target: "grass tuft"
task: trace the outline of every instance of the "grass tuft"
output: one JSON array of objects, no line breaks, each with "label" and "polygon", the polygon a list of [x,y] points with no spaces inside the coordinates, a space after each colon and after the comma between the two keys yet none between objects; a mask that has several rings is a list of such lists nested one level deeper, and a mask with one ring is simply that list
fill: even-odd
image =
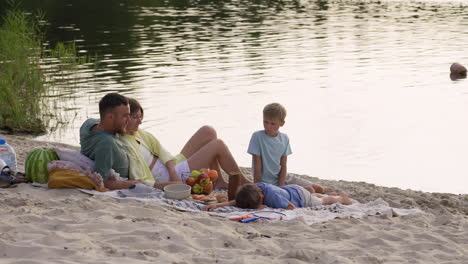
[{"label": "grass tuft", "polygon": [[[57,80],[63,82],[65,76],[70,76],[70,72],[76,70],[78,62],[74,43],[70,44],[58,43],[54,49],[46,50],[43,31],[41,29],[39,21],[43,21],[44,15],[33,16],[21,11],[17,6],[13,6],[11,10],[7,10],[0,27],[0,128],[14,133],[21,132],[38,134],[46,132],[48,121],[55,116],[54,107],[50,106],[50,96],[58,92],[53,89]],[[52,67],[54,71],[52,76],[48,73]]]}]

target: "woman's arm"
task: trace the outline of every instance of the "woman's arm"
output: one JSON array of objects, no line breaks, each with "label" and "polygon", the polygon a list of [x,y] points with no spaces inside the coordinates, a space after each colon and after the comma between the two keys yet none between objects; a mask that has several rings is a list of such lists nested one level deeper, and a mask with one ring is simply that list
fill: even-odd
[{"label": "woman's arm", "polygon": [[254,180],[254,184],[255,183],[261,182],[261,178],[262,164],[261,156],[257,155],[252,155],[253,162],[254,168],[253,176]]},{"label": "woman's arm", "polygon": [[215,209],[219,207],[228,206],[236,206],[236,201],[234,200],[230,200],[232,201],[229,201],[221,203],[210,204],[204,207],[203,210],[206,211],[210,211]]},{"label": "woman's arm", "polygon": [[110,190],[128,189],[130,187],[138,183],[142,183],[142,182],[134,180],[128,180],[124,181],[109,177],[105,182],[104,180],[104,187],[105,187]]},{"label": "woman's arm", "polygon": [[169,175],[169,181],[181,181],[181,179],[177,174],[175,167],[175,162],[172,160],[168,160],[165,165],[168,171]]},{"label": "woman's arm", "polygon": [[165,186],[172,184],[180,184],[183,182],[179,180],[179,181],[162,182],[157,182],[152,186],[155,188],[157,188],[162,190]]},{"label": "woman's arm", "polygon": [[280,164],[281,168],[279,175],[278,182],[278,186],[282,186],[286,185],[287,166],[287,156],[282,156],[280,160]]}]

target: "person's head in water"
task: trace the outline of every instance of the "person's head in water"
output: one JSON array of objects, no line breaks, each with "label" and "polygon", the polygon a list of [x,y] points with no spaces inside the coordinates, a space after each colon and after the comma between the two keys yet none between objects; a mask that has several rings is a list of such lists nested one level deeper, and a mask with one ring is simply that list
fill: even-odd
[{"label": "person's head in water", "polygon": [[467,72],[467,68],[462,65],[458,63],[453,63],[450,68],[451,73],[450,76],[451,79],[454,80],[465,78],[466,78]]},{"label": "person's head in water", "polygon": [[458,63],[453,63],[450,68],[451,73],[454,74],[465,74],[467,73],[467,69],[462,65]]}]

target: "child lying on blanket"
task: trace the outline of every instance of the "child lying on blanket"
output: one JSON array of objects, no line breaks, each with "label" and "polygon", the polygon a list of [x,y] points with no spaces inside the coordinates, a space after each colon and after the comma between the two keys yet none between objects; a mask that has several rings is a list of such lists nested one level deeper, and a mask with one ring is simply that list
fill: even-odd
[{"label": "child lying on blanket", "polygon": [[338,196],[326,195],[311,192],[305,188],[298,185],[287,185],[279,187],[271,184],[263,183],[257,183],[255,184],[247,184],[242,186],[237,193],[235,200],[228,201],[223,203],[210,204],[203,209],[207,211],[224,206],[237,206],[241,208],[252,209],[260,209],[268,207],[275,208],[294,209],[298,207],[309,207],[319,205],[328,205],[336,203],[347,205],[353,204],[345,191]]}]

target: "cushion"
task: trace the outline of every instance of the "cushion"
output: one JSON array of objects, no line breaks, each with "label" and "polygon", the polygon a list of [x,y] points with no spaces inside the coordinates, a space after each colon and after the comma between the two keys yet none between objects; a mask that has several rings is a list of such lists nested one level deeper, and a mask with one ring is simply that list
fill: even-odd
[{"label": "cushion", "polygon": [[72,170],[58,169],[54,169],[49,172],[48,188],[78,188],[96,190],[102,192],[108,191],[101,185],[100,186],[87,176],[79,172]]},{"label": "cushion", "polygon": [[65,148],[54,148],[54,150],[57,154],[60,160],[69,161],[74,163],[80,166],[83,170],[92,169],[94,170],[95,162],[78,151],[73,149]]},{"label": "cushion", "polygon": [[60,169],[71,170],[79,172],[83,174],[86,174],[84,169],[76,163],[70,161],[60,160],[56,160],[52,161],[47,164],[47,168],[48,172],[49,172],[56,169]]}]

